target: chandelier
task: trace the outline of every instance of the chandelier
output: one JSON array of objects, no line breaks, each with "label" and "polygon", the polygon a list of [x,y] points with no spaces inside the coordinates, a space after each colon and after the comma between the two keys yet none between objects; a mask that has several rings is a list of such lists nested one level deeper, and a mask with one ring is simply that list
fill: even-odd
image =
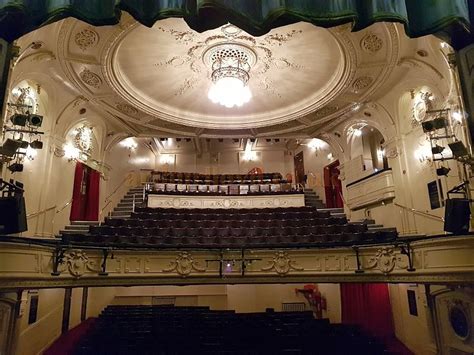
[{"label": "chandelier", "polygon": [[257,57],[254,51],[248,47],[242,44],[231,42],[220,43],[207,49],[203,55],[203,61],[212,69],[211,77],[212,83],[208,93],[208,98],[214,103],[222,105],[230,109],[235,106],[240,107],[251,100],[252,95],[247,83],[250,79],[249,72],[252,66],[256,63]]}]

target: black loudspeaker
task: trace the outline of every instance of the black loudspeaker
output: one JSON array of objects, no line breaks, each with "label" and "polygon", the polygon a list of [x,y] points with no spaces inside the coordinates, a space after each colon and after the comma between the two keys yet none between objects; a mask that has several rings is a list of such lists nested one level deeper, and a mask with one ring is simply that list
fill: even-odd
[{"label": "black loudspeaker", "polygon": [[20,197],[0,197],[0,234],[9,234],[22,232],[27,230],[27,223],[25,203],[24,197]]},{"label": "black loudspeaker", "polygon": [[444,231],[452,233],[456,235],[469,233],[470,221],[470,211],[469,200],[464,198],[455,198],[453,199],[446,199],[445,214]]}]

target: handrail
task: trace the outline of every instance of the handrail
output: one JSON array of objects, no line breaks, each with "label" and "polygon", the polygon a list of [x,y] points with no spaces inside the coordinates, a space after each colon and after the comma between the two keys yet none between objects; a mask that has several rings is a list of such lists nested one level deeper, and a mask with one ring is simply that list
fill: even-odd
[{"label": "handrail", "polygon": [[48,211],[56,208],[57,206],[58,205],[53,205],[55,206],[52,206],[43,210],[39,211],[26,215],[27,218],[30,218],[35,217]]},{"label": "handrail", "polygon": [[121,182],[112,193],[111,193],[105,198],[104,202],[107,201],[109,201],[112,196],[128,181],[130,181],[133,177],[132,175],[128,175],[128,176],[124,178]]},{"label": "handrail", "polygon": [[72,197],[69,201],[58,210],[55,211],[56,214],[61,212],[73,202],[73,201]]},{"label": "handrail", "polygon": [[425,212],[417,210],[413,208],[410,208],[406,206],[401,205],[397,203],[394,203],[394,205],[400,207],[404,209],[420,215],[430,218],[440,221],[444,222],[446,220],[442,217],[441,217]]}]

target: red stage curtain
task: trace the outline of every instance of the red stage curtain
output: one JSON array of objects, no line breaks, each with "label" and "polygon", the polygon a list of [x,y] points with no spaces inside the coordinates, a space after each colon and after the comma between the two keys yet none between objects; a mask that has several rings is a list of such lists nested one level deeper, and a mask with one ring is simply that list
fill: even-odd
[{"label": "red stage curtain", "polygon": [[388,288],[387,284],[340,284],[341,294],[341,301],[342,323],[349,324],[356,324],[362,327],[368,333],[374,336],[382,338],[388,338],[394,335],[393,321]]},{"label": "red stage curtain", "polygon": [[82,212],[82,201],[81,188],[84,170],[84,165],[78,161],[76,164],[74,178],[73,194],[70,215],[70,220],[72,221],[81,220],[82,215],[81,210]]},{"label": "red stage curtain", "polygon": [[99,172],[91,169],[89,176],[87,190],[87,204],[85,214],[85,220],[90,221],[97,221],[99,214],[99,196],[100,176]]}]

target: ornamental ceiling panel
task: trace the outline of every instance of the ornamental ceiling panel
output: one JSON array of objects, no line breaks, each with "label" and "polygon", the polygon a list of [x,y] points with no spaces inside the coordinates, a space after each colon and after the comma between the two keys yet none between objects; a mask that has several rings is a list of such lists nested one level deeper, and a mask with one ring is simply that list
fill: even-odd
[{"label": "ornamental ceiling panel", "polygon": [[[193,136],[216,136],[220,134],[227,136],[270,135],[301,131],[312,131],[322,123],[341,116],[360,102],[366,102],[387,79],[398,60],[399,37],[397,25],[378,23],[363,31],[352,33],[348,25],[325,29],[303,22],[277,28],[260,37],[254,37],[231,25],[200,33],[191,30],[182,19],[168,19],[156,22],[150,29],[141,25],[125,13],[120,24],[115,26],[94,27],[70,18],[62,24],[58,39],[58,55],[62,68],[70,82],[89,100],[132,124],[143,136],[156,131]],[[252,95],[251,101],[239,107],[228,108],[211,102],[207,94],[211,85],[212,64],[221,48],[236,43],[250,62],[248,85]]]}]

